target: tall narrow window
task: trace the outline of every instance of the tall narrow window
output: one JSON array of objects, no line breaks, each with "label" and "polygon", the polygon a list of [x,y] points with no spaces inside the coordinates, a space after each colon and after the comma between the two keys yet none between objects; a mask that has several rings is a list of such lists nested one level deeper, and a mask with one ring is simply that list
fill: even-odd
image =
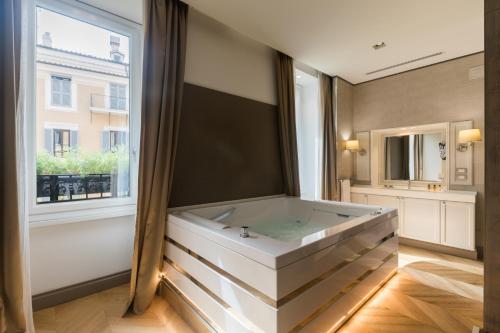
[{"label": "tall narrow window", "polygon": [[116,110],[126,110],[126,85],[122,84],[112,83],[110,83],[110,97],[109,95],[110,101],[109,99],[110,108]]},{"label": "tall narrow window", "polygon": [[299,162],[299,173],[301,193],[301,197],[308,200],[316,200],[320,199],[320,181],[321,171],[320,166],[321,138],[319,95],[319,82],[317,77],[297,69],[295,70],[296,80],[296,87],[295,92],[297,143]]},{"label": "tall narrow window", "polygon": [[[85,12],[84,6],[67,4],[49,0],[35,0],[38,4],[36,11],[36,118],[36,204],[56,204],[69,201],[111,198],[127,198],[131,196],[130,168],[132,159],[129,135],[133,131],[129,123],[129,87],[131,87],[129,46],[131,37],[127,33],[126,25],[122,25],[117,29],[107,29],[116,22],[115,18],[105,19],[108,14],[100,13],[99,20],[92,21],[96,16],[94,12]],[[108,132],[108,149],[102,149],[101,136],[102,128],[120,128],[124,131]],[[71,107],[75,112],[61,113],[60,109],[50,106]],[[79,131],[62,128],[62,121],[73,126]],[[109,88],[108,102],[105,97]]]},{"label": "tall narrow window", "polygon": [[53,75],[51,78],[51,104],[55,106],[71,107],[71,78]]}]

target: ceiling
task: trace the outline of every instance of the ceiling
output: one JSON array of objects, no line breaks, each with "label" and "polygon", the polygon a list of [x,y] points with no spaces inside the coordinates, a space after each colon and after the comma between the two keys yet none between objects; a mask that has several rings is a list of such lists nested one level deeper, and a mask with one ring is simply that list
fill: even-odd
[{"label": "ceiling", "polygon": [[[199,11],[221,22],[247,36],[290,55],[297,60],[330,75],[337,75],[353,83],[358,83],[473,53],[483,51],[484,47],[484,16],[483,0],[307,0],[218,0],[214,1],[200,0],[182,0]],[[142,21],[142,0],[83,0],[96,5],[100,2],[111,11],[110,7],[116,7],[117,13],[137,21]],[[439,52],[444,52],[440,55],[369,75],[365,73]],[[371,47],[378,42],[385,42],[387,46],[376,51]]]},{"label": "ceiling", "polygon": [[[254,39],[290,55],[295,59],[330,75],[337,75],[353,83],[357,83],[484,50],[483,31],[483,0],[307,0],[219,0],[215,1],[199,0],[183,0],[193,7],[211,17]],[[374,70],[431,54],[444,51],[442,55],[371,75],[364,74]],[[387,46],[376,51],[372,48],[373,44],[384,41]]]}]

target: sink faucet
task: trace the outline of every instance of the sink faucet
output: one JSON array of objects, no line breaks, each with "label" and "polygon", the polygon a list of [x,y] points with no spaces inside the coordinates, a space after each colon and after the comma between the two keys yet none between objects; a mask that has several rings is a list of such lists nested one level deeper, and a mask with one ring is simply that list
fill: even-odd
[{"label": "sink faucet", "polygon": [[411,181],[409,178],[407,186],[408,190],[412,189],[411,188]]}]

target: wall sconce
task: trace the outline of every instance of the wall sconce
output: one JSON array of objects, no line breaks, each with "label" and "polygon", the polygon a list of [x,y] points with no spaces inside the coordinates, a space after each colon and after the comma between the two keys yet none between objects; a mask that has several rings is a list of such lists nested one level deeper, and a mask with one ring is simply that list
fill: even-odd
[{"label": "wall sconce", "polygon": [[360,154],[360,155],[364,155],[366,152],[366,150],[360,148],[359,140],[347,140],[345,143],[345,150],[347,150],[351,152],[356,152]]},{"label": "wall sconce", "polygon": [[459,132],[458,139],[457,151],[462,152],[466,152],[471,145],[475,142],[481,142],[481,133],[479,129],[468,129],[464,130],[460,130]]}]

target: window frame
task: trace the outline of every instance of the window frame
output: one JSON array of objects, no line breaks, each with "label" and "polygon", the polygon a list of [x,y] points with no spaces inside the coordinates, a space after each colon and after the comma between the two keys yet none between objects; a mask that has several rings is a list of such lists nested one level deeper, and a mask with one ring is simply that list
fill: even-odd
[{"label": "window frame", "polygon": [[[27,0],[29,8],[27,21],[28,31],[26,49],[29,61],[26,69],[27,73],[31,73],[32,84],[28,86],[25,100],[28,112],[26,131],[26,135],[28,150],[28,168],[29,220],[31,227],[95,220],[123,216],[135,215],[137,198],[137,179],[139,155],[141,89],[142,65],[142,48],[143,42],[142,25],[136,23],[105,11],[75,0]],[[36,94],[37,73],[36,56],[36,10],[37,6],[123,35],[129,37],[129,60],[130,72],[128,89],[129,103],[128,107],[129,115],[130,183],[130,193],[129,197],[66,202],[39,205],[36,201],[36,155],[37,151]]]}]

